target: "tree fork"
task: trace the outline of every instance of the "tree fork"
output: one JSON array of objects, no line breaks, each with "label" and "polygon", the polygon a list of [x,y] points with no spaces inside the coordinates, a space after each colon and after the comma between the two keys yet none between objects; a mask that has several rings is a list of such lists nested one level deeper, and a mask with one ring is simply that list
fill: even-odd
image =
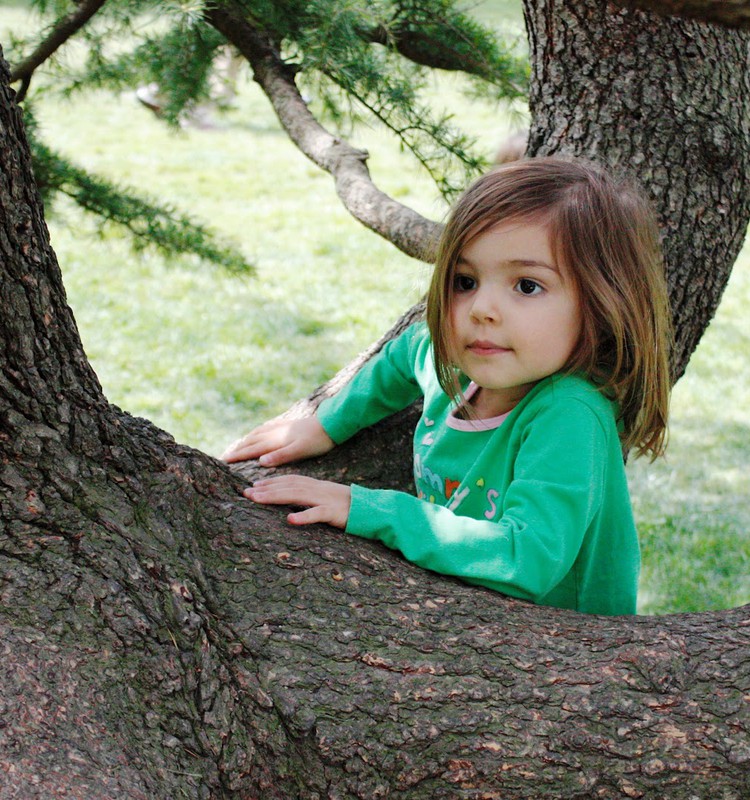
[{"label": "tree fork", "polygon": [[101,10],[107,0],[83,0],[76,10],[60,20],[32,54],[13,70],[10,77],[10,82],[23,81],[22,89],[18,94],[18,103],[22,100],[28,88],[34,71],[39,66],[84,26]]}]

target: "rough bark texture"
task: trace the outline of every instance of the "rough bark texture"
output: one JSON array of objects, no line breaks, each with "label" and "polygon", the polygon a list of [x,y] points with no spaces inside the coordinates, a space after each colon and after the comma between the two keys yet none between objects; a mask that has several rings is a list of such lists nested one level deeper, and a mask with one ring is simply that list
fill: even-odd
[{"label": "rough bark texture", "polygon": [[[535,607],[425,572],[380,547],[322,527],[288,529],[278,513],[238,501],[239,479],[218,462],[174,443],[165,433],[106,404],[81,349],[32,181],[21,121],[0,66],[0,401],[0,799],[79,798],[89,800],[200,798],[503,798],[746,798],[750,793],[750,607],[719,613],[651,618],[606,619]],[[371,458],[388,473],[390,453]],[[377,472],[349,464],[351,477]],[[320,470],[346,469],[329,461]]]},{"label": "rough bark texture", "polygon": [[617,0],[617,4],[624,7],[638,8],[667,16],[676,15],[724,25],[735,28],[750,29],[750,2],[746,0]]},{"label": "rough bark texture", "polygon": [[616,5],[588,0],[571,3],[560,0],[525,0],[525,10],[531,50],[532,73],[530,104],[533,119],[529,145],[530,154],[570,153],[594,158],[635,175],[650,193],[660,218],[675,327],[674,374],[679,377],[716,309],[744,238],[750,216],[750,80],[748,35],[688,20],[665,19],[638,11],[620,10]]}]

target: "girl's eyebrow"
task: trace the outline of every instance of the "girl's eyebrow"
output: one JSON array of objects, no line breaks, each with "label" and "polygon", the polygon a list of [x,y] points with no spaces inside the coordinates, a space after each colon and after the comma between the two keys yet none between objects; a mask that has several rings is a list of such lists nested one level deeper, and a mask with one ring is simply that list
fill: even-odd
[{"label": "girl's eyebrow", "polygon": [[549,263],[532,259],[517,259],[509,261],[500,262],[500,265],[528,267],[542,267],[559,273],[559,268],[553,263]]},{"label": "girl's eyebrow", "polygon": [[[560,270],[556,264],[540,261],[533,259],[514,259],[510,260],[502,260],[497,262],[496,266],[520,267],[524,268],[535,267],[539,267],[547,269],[559,274]],[[460,255],[456,261],[456,265],[463,265],[471,267],[475,266],[470,260]]]}]

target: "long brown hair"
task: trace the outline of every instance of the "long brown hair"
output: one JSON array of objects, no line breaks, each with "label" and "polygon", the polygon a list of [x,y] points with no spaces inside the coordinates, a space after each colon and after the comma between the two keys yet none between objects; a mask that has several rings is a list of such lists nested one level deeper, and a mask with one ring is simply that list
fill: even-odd
[{"label": "long brown hair", "polygon": [[552,157],[528,159],[507,164],[485,175],[470,186],[452,210],[442,236],[427,301],[427,320],[433,342],[437,375],[444,390],[453,397],[460,396],[452,354],[451,308],[456,264],[465,245],[500,222],[524,220],[547,225],[555,258],[564,266],[573,281],[581,304],[582,328],[579,341],[566,366],[568,372],[582,371],[606,394],[618,401],[623,448],[654,458],[664,453],[670,388],[669,361],[671,326],[662,256],[655,217],[649,205],[631,183],[616,179],[599,166],[584,160]]}]

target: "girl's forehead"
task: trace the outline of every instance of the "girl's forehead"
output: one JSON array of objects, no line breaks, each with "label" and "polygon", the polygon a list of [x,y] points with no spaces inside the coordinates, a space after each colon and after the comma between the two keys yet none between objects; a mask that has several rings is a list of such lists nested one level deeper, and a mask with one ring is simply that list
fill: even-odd
[{"label": "girl's forehead", "polygon": [[535,219],[522,219],[515,218],[499,221],[475,232],[464,241],[459,249],[458,258],[465,259],[470,254],[482,254],[488,257],[495,253],[499,258],[508,253],[523,257],[524,252],[531,254],[547,254],[546,261],[554,260],[552,256],[552,239],[549,227],[546,223]]},{"label": "girl's forehead", "polygon": [[499,217],[493,214],[488,214],[482,219],[476,220],[464,230],[462,238],[462,247],[469,245],[472,241],[481,236],[499,229],[507,229],[527,227],[542,228],[546,230],[548,236],[552,238],[553,227],[549,210],[545,210],[523,215],[508,215]]}]

